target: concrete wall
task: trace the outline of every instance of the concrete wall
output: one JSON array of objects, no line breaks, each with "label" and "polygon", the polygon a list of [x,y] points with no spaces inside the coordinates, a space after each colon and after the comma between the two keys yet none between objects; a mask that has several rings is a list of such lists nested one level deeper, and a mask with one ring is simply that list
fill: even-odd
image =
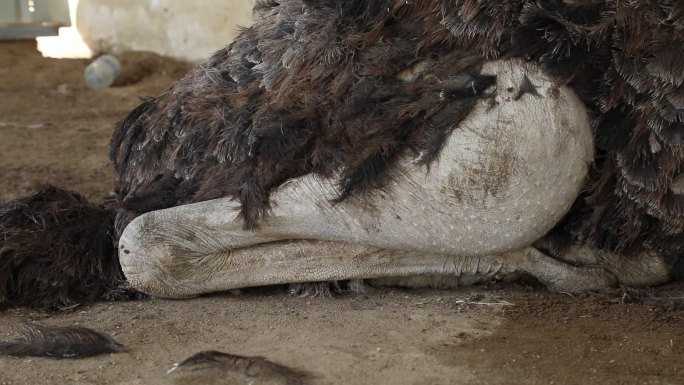
[{"label": "concrete wall", "polygon": [[202,60],[216,50],[224,47],[235,37],[239,26],[249,26],[252,22],[252,0],[80,0],[78,4],[76,25],[83,39],[94,52],[110,51],[115,53],[128,50],[152,51],[167,56],[194,61]]}]

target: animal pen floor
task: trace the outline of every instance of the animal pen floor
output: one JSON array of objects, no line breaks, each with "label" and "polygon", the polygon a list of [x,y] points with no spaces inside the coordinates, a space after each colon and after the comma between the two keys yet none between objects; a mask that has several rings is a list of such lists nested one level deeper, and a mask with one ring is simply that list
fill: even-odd
[{"label": "animal pen floor", "polygon": [[[133,302],[104,302],[54,314],[22,309],[0,312],[0,340],[14,335],[24,321],[52,325],[82,325],[109,333],[127,347],[123,353],[76,361],[43,359],[0,358],[0,384],[204,384],[208,380],[166,373],[173,364],[199,351],[211,349],[243,355],[258,355],[314,374],[314,384],[584,384],[684,384],[684,302],[672,296],[684,295],[684,285],[674,285],[654,291],[601,293],[580,295],[554,294],[521,286],[492,286],[453,291],[408,291],[383,289],[361,294],[345,294],[330,298],[301,299],[282,293],[238,295],[217,295],[182,301],[150,299]],[[187,69],[183,64],[142,54],[126,55],[124,73],[123,85],[96,92],[86,89],[81,78],[87,61],[43,59],[35,50],[34,43],[0,42],[0,202],[24,195],[44,184],[53,184],[83,193],[90,199],[97,200],[111,189],[115,177],[107,163],[109,138],[114,124],[144,96],[157,94]]]}]

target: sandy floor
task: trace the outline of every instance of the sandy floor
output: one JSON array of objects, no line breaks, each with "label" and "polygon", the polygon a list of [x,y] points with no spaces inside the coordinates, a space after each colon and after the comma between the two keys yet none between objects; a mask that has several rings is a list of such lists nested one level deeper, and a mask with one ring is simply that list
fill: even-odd
[{"label": "sandy floor", "polygon": [[[0,340],[15,334],[22,323],[35,321],[51,325],[83,325],[109,333],[126,346],[124,353],[77,361],[0,358],[0,384],[198,384],[207,382],[166,372],[173,364],[201,350],[213,349],[243,355],[258,355],[314,374],[314,384],[647,384],[684,384],[684,285],[674,285],[637,298],[621,291],[577,296],[545,293],[521,286],[507,287],[492,286],[458,291],[407,291],[384,289],[361,294],[340,295],[333,299],[300,299],[280,292],[256,295],[218,295],[186,301],[147,300],[134,302],[105,302],[54,315],[20,308],[0,313]],[[155,95],[184,71],[184,65],[144,55],[126,56],[127,84],[97,92],[85,89],[81,78],[86,61],[44,59],[34,52],[33,43],[0,43],[0,201],[30,193],[42,184],[52,184],[78,191],[97,201],[112,188],[114,177],[107,164],[109,136],[116,121],[137,103],[139,96]]]}]

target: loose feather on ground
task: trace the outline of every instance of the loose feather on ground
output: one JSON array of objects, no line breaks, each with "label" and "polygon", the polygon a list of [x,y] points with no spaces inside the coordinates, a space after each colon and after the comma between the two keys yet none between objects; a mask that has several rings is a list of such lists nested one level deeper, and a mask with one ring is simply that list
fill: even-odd
[{"label": "loose feather on ground", "polygon": [[61,327],[26,324],[20,335],[12,339],[0,342],[0,356],[27,357],[74,358],[83,358],[123,351],[123,345],[115,341],[112,337],[85,327]]},{"label": "loose feather on ground", "polygon": [[187,382],[192,383],[230,384],[235,381],[247,383],[290,385],[304,385],[311,377],[308,373],[272,362],[262,357],[249,357],[236,355],[215,351],[203,351],[192,356],[175,365],[168,373],[177,372],[187,378],[191,377],[195,379]]}]

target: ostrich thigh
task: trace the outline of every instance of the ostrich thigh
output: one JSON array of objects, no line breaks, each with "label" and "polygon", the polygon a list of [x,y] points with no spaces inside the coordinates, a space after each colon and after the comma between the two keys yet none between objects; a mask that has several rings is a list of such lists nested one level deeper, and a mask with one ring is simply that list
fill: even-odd
[{"label": "ostrich thigh", "polygon": [[[123,271],[134,287],[151,294],[167,297],[182,297],[246,286],[334,279],[391,277],[396,275],[445,273],[456,274],[461,270],[446,266],[445,257],[484,257],[499,255],[495,260],[500,261],[509,252],[524,249],[545,235],[568,211],[578,194],[593,156],[592,136],[585,107],[571,89],[553,84],[535,65],[514,61],[487,62],[482,71],[498,76],[493,98],[482,100],[463,123],[453,130],[437,160],[428,168],[419,164],[407,153],[393,169],[391,181],[383,188],[360,194],[336,205],[329,201],[335,194],[335,181],[310,174],[283,184],[272,196],[272,212],[255,231],[245,231],[236,217],[236,202],[227,198],[181,206],[142,215],[130,223],[120,239],[120,259]],[[520,93],[525,77],[536,87],[536,92]],[[316,246],[303,246],[307,241],[292,240],[312,240]]]}]

